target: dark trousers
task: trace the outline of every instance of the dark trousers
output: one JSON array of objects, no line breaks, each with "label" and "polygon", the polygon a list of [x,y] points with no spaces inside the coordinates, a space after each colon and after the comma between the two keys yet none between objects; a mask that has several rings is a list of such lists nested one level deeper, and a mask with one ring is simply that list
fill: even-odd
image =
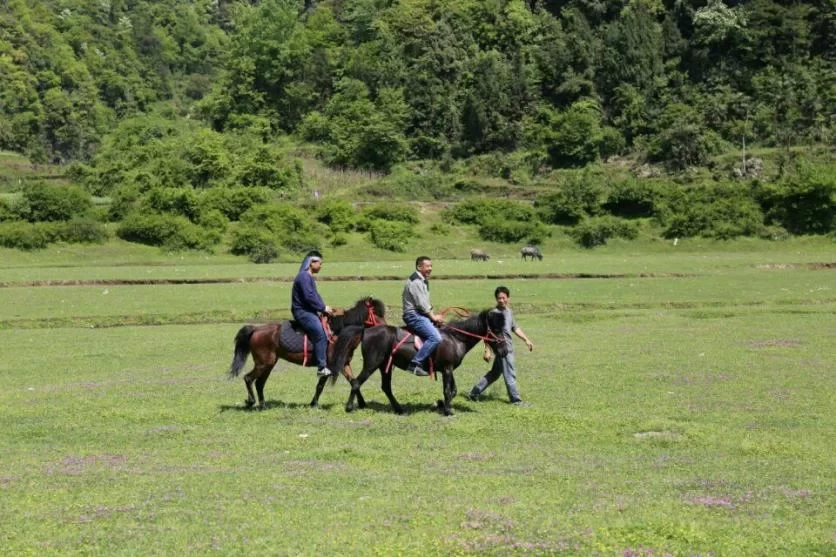
[{"label": "dark trousers", "polygon": [[318,370],[327,367],[327,347],[328,341],[327,336],[320,319],[318,315],[314,313],[301,310],[295,310],[293,314],[294,319],[299,323],[313,344],[314,346],[314,354],[317,364]]}]

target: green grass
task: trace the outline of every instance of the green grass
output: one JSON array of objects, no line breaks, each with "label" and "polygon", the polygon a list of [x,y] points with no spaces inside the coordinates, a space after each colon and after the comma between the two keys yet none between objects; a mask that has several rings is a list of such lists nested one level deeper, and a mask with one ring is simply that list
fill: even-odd
[{"label": "green grass", "polygon": [[27,158],[17,153],[6,151],[0,151],[0,193],[15,191],[19,190],[20,186],[27,181],[36,180],[47,180],[59,183],[69,183],[64,178],[65,169],[59,165],[45,164],[40,165],[31,163]]},{"label": "green grass", "polygon": [[[255,266],[221,256],[168,258],[155,252],[114,251],[107,267],[103,247],[91,248],[90,257],[45,252],[43,261],[0,260],[0,306],[0,450],[1,544],[6,554],[165,554],[178,553],[345,555],[557,554],[570,555],[833,555],[835,457],[832,448],[836,424],[836,300],[832,271],[790,267],[758,268],[759,263],[800,263],[833,259],[816,242],[779,243],[775,251],[746,242],[662,252],[623,246],[553,255],[536,268],[544,272],[606,271],[623,279],[437,279],[432,286],[435,305],[489,306],[497,283],[509,284],[518,321],[538,347],[530,354],[517,344],[518,379],[529,408],[509,406],[502,382],[493,385],[478,404],[456,397],[450,419],[432,409],[442,386],[396,370],[392,388],[410,415],[392,415],[375,374],[363,389],[370,408],[347,415],[342,409],[349,391],[343,379],[323,394],[321,411],[307,408],[315,383],[314,372],[281,362],[266,385],[267,411],[244,410],[244,382],[226,380],[234,333],[249,319],[288,316],[288,282],[169,285],[20,286],[20,281],[61,278],[175,276],[180,278],[290,276],[295,265]],[[329,304],[345,307],[366,293],[382,297],[398,317],[401,280],[323,281],[319,287]],[[322,273],[356,276],[406,275],[410,259],[365,262],[328,261]],[[440,258],[434,263],[438,276],[505,270],[495,259],[487,266]],[[459,392],[465,392],[487,370],[476,349],[455,373]],[[693,276],[638,277],[642,269]],[[513,271],[536,266],[514,263]]]}]

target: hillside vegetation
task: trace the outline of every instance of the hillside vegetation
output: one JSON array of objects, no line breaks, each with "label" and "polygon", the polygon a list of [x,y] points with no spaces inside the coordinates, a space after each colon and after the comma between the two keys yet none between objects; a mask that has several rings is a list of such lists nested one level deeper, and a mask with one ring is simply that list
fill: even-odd
[{"label": "hillside vegetation", "polygon": [[404,251],[416,222],[426,217],[412,201],[443,202],[447,208],[430,233],[440,235],[467,224],[474,241],[525,244],[564,234],[583,247],[602,245],[612,238],[753,236],[777,240],[797,234],[829,234],[834,228],[836,197],[832,144],[832,66],[836,10],[832,2],[722,2],[586,1],[388,0],[226,2],[222,1],[6,0],[0,8],[0,148],[12,153],[1,158],[0,189],[16,194],[0,196],[0,245],[34,250],[55,242],[100,242],[115,234],[124,240],[176,249],[228,250],[260,262],[313,247],[341,246],[360,235],[380,250]]}]

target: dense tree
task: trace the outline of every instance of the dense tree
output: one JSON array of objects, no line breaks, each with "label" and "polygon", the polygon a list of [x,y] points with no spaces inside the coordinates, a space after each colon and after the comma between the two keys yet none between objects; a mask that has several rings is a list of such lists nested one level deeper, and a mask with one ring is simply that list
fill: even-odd
[{"label": "dense tree", "polygon": [[[0,6],[0,149],[20,151],[37,161],[94,161],[85,174],[94,191],[107,192],[126,183],[141,190],[160,185],[203,188],[232,183],[272,187],[295,180],[286,173],[273,147],[280,136],[299,136],[319,145],[322,156],[329,164],[386,170],[407,159],[440,159],[448,169],[453,159],[531,147],[553,166],[578,166],[627,148],[677,167],[704,163],[721,142],[773,145],[831,141],[833,105],[832,68],[836,6],[831,0],[787,1],[689,0],[400,0],[251,0],[243,3],[226,0],[111,0],[91,3],[78,0],[4,0]],[[137,124],[136,114],[159,115],[161,103],[169,113],[164,122]],[[243,136],[249,153],[235,148]],[[122,137],[133,128],[138,138]]]}]

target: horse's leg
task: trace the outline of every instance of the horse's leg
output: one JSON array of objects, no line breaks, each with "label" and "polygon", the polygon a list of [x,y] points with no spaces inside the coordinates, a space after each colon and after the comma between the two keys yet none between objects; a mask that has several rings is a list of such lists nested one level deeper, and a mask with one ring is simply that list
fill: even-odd
[{"label": "horse's leg", "polygon": [[354,402],[355,398],[358,402],[362,400],[362,406],[359,408],[365,408],[365,402],[360,391],[361,387],[372,373],[374,372],[375,368],[367,369],[364,364],[364,368],[360,375],[355,379],[351,381],[351,391],[345,407],[346,412],[350,412],[355,408]]},{"label": "horse's leg", "polygon": [[255,385],[258,398],[258,406],[260,410],[265,409],[266,405],[263,390],[275,364],[270,365],[264,365],[262,373],[255,379]]},{"label": "horse's leg", "polygon": [[451,398],[455,398],[457,394],[457,388],[455,378],[453,374],[451,372],[450,378],[450,382]]},{"label": "horse's leg", "polygon": [[[360,392],[359,388],[355,394],[355,396],[357,403],[357,408],[362,409],[366,408],[366,402],[363,396],[361,390]],[[353,373],[351,379],[347,378],[350,384],[353,380]]]},{"label": "horse's leg", "polygon": [[402,415],[406,413],[395,398],[392,391],[391,386],[392,375],[394,371],[394,367],[387,372],[382,365],[380,370],[381,374],[381,388],[386,395],[395,413]]},{"label": "horse's leg", "polygon": [[317,383],[314,396],[309,405],[313,408],[318,408],[319,406],[318,400],[324,388],[326,381],[330,378],[327,376],[318,377],[320,378]]},{"label": "horse's leg", "polygon": [[252,407],[255,403],[255,395],[251,384],[255,381],[257,376],[256,371],[259,366],[254,366],[252,370],[244,376],[245,385],[248,393],[248,397],[244,403],[247,408]]},{"label": "horse's leg", "polygon": [[443,370],[443,393],[444,399],[443,401],[439,400],[438,405],[445,416],[450,416],[454,414],[451,407],[451,403],[453,396],[452,394],[453,390],[451,386],[452,380],[452,370]]}]

